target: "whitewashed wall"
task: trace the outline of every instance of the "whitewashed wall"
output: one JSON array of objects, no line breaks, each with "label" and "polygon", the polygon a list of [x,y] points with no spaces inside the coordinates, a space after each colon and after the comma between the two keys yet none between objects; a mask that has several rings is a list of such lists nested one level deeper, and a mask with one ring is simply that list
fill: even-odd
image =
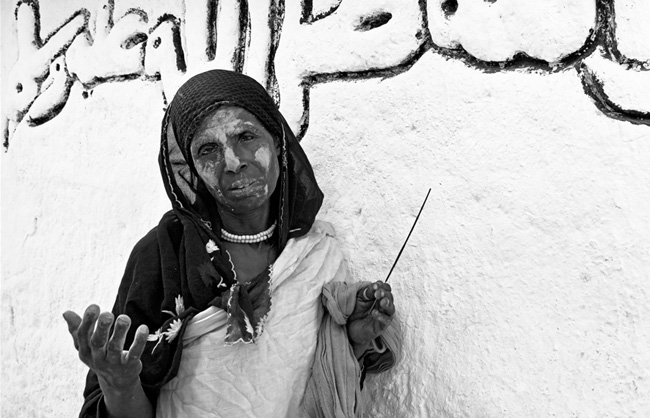
[{"label": "whitewashed wall", "polygon": [[649,417],[650,410],[650,2],[644,0],[376,0],[250,1],[246,11],[242,1],[67,0],[2,1],[2,111],[6,142],[2,158],[2,417],[71,417],[80,409],[85,368],[77,358],[61,314],[67,309],[81,311],[92,301],[109,310],[130,250],[168,208],[156,162],[160,121],[166,101],[188,74],[212,67],[239,68],[267,85],[302,139],[326,197],[320,217],[335,224],[356,278],[374,280],[385,277],[429,186],[433,192],[391,281],[404,331],[404,360],[392,371],[370,380],[367,393],[372,417]]}]

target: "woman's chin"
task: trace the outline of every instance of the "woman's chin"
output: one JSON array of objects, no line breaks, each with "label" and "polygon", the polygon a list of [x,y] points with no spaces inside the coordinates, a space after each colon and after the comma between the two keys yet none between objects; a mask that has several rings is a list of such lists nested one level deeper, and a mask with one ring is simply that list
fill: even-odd
[{"label": "woman's chin", "polygon": [[270,207],[270,198],[263,190],[259,193],[244,193],[240,191],[233,193],[228,193],[224,195],[224,201],[218,201],[218,205],[223,207],[232,213],[249,213],[256,210],[265,208],[268,210]]}]

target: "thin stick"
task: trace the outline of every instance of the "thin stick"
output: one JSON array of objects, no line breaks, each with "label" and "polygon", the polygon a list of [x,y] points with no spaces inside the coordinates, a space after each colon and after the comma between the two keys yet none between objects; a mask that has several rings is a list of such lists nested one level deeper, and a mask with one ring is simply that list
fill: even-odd
[{"label": "thin stick", "polygon": [[[384,282],[387,282],[397,263],[413,231],[421,213],[425,205],[431,191],[430,187],[421,206],[419,211],[409,232],[404,243],[403,244]],[[366,287],[363,292],[362,298],[367,301],[372,300],[366,294],[367,290],[371,287]],[[375,306],[377,302],[377,299],[374,299],[373,303],[368,310],[368,312],[372,312],[372,310]]]},{"label": "thin stick", "polygon": [[400,250],[385,280],[387,282],[401,255],[413,231],[423,209],[425,205],[431,191],[431,187],[429,189],[419,211],[409,232],[407,237]]}]

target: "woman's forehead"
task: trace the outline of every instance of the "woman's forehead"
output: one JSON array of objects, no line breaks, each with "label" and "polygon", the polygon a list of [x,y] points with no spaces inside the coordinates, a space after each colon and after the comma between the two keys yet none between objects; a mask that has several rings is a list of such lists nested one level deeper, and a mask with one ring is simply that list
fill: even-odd
[{"label": "woman's forehead", "polygon": [[198,136],[209,131],[217,130],[224,133],[238,132],[244,129],[265,130],[264,126],[252,113],[245,109],[237,106],[225,105],[220,107],[213,112],[209,114],[202,120],[197,129],[196,136]]}]

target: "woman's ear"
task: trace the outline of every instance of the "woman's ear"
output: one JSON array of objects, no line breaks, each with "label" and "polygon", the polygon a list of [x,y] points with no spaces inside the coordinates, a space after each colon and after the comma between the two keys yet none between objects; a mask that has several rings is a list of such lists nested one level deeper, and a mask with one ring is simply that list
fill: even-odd
[{"label": "woman's ear", "polygon": [[279,156],[281,151],[281,142],[279,138],[275,137],[274,138],[274,143],[277,155]]}]

